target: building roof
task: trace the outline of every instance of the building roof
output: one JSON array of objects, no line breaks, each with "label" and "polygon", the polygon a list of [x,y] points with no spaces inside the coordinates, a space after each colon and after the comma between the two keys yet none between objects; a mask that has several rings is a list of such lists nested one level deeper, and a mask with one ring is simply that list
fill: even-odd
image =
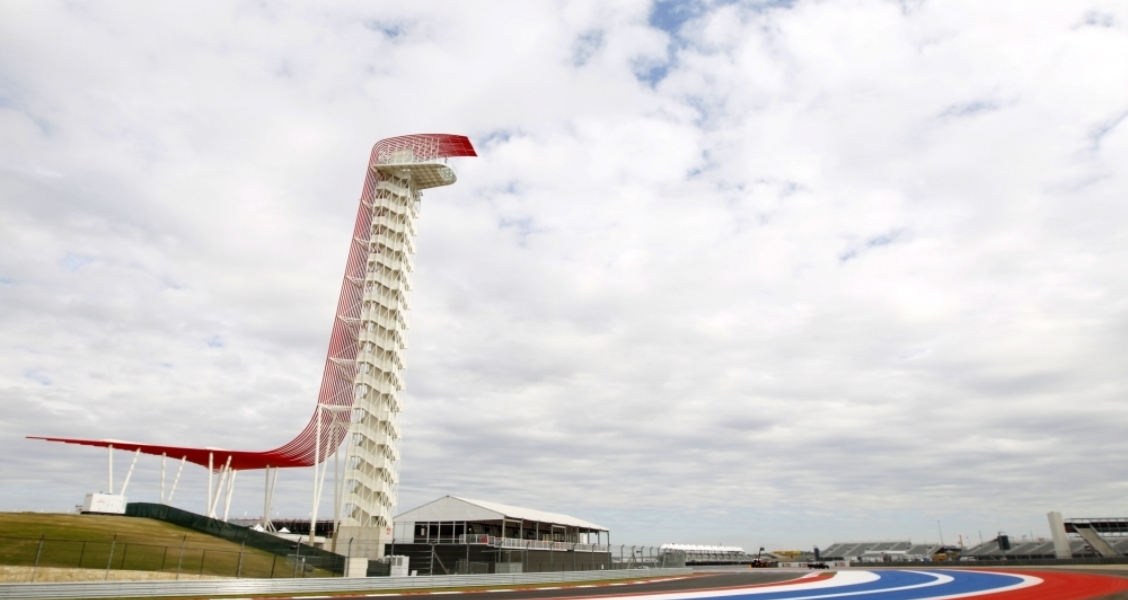
[{"label": "building roof", "polygon": [[499,521],[503,519],[518,521],[520,520],[562,525],[595,531],[610,531],[605,527],[566,515],[484,501],[456,497],[448,495],[424,505],[397,515],[394,521],[403,522]]},{"label": "building roof", "polygon": [[736,546],[706,545],[668,543],[660,546],[660,551],[681,551],[697,553],[744,553],[744,548]]}]

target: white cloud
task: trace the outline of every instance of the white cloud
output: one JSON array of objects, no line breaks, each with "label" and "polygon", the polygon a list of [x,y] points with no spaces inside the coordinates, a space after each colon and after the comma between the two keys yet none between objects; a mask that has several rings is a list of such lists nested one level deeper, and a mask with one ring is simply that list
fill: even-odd
[{"label": "white cloud", "polygon": [[[4,509],[62,509],[102,483],[102,454],[23,440],[25,434],[80,435],[260,449],[286,441],[312,409],[367,150],[380,137],[445,130],[472,136],[482,156],[459,161],[460,182],[424,198],[410,343],[401,507],[451,493],[575,513],[612,526],[618,541],[804,545],[851,537],[933,537],[938,517],[950,534],[1043,528],[1041,513],[1116,514],[1128,472],[1105,459],[1127,451],[1124,440],[1125,228],[1128,15],[1118,3],[705,3],[677,15],[642,3],[421,3],[322,7],[205,3],[178,6],[6,4],[0,23],[0,378]],[[307,473],[283,474],[280,507],[293,515],[307,510]],[[203,502],[198,471],[180,497],[188,509]],[[155,496],[153,467],[143,463],[135,494]],[[256,484],[236,495],[236,512],[257,510]]]}]

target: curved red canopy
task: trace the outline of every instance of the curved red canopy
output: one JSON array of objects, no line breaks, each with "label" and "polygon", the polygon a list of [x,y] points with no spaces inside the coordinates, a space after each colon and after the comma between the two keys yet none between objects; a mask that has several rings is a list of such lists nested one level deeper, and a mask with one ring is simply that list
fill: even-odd
[{"label": "curved red canopy", "polygon": [[[364,281],[372,215],[365,202],[375,191],[380,175],[375,166],[392,162],[423,162],[450,157],[472,157],[477,155],[469,139],[465,136],[448,134],[415,134],[384,139],[374,145],[371,153],[341,288],[318,400],[319,407],[303,430],[292,440],[280,447],[266,451],[245,451],[206,447],[188,447],[141,443],[116,440],[27,436],[31,439],[142,452],[146,454],[167,456],[218,470],[230,461],[230,468],[236,470],[263,469],[269,467],[308,467],[325,460],[347,435],[354,395],[353,384],[356,369],[357,337],[363,290],[359,282]],[[321,422],[320,445],[317,434],[319,418]]]}]

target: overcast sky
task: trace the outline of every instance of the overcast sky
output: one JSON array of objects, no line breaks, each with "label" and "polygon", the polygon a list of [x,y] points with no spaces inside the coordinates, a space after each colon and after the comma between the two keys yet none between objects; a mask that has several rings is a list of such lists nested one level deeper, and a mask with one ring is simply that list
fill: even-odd
[{"label": "overcast sky", "polygon": [[[25,440],[24,435],[79,436],[261,450],[288,442],[312,413],[369,149],[380,138],[429,131],[469,135],[481,156],[457,160],[458,184],[424,193],[409,342],[399,507],[403,511],[447,494],[568,513],[609,526],[615,543],[726,543],[780,549],[851,540],[906,539],[968,538],[1048,534],[1044,512],[1060,509],[1066,517],[1127,516],[1128,468],[1128,8],[1123,1],[534,2],[279,2],[79,3],[30,1],[0,4],[0,506],[2,510],[67,510],[105,485],[105,451]],[[309,515],[311,470],[283,471],[275,505],[284,516]],[[156,501],[159,458],[142,457],[128,493],[131,500]],[[261,471],[239,476],[233,515],[261,513]],[[204,469],[187,468],[174,504],[203,511]],[[118,485],[129,457],[118,453]]]}]

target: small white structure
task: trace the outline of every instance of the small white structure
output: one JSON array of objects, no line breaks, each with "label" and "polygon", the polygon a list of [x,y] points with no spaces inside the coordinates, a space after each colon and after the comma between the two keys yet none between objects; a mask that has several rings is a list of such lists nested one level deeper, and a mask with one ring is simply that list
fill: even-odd
[{"label": "small white structure", "polygon": [[82,514],[111,514],[124,515],[127,502],[125,495],[118,495],[99,493],[88,493],[85,497],[81,509]]},{"label": "small white structure", "polygon": [[391,563],[390,572],[390,577],[405,577],[409,576],[409,556],[390,556]]}]

